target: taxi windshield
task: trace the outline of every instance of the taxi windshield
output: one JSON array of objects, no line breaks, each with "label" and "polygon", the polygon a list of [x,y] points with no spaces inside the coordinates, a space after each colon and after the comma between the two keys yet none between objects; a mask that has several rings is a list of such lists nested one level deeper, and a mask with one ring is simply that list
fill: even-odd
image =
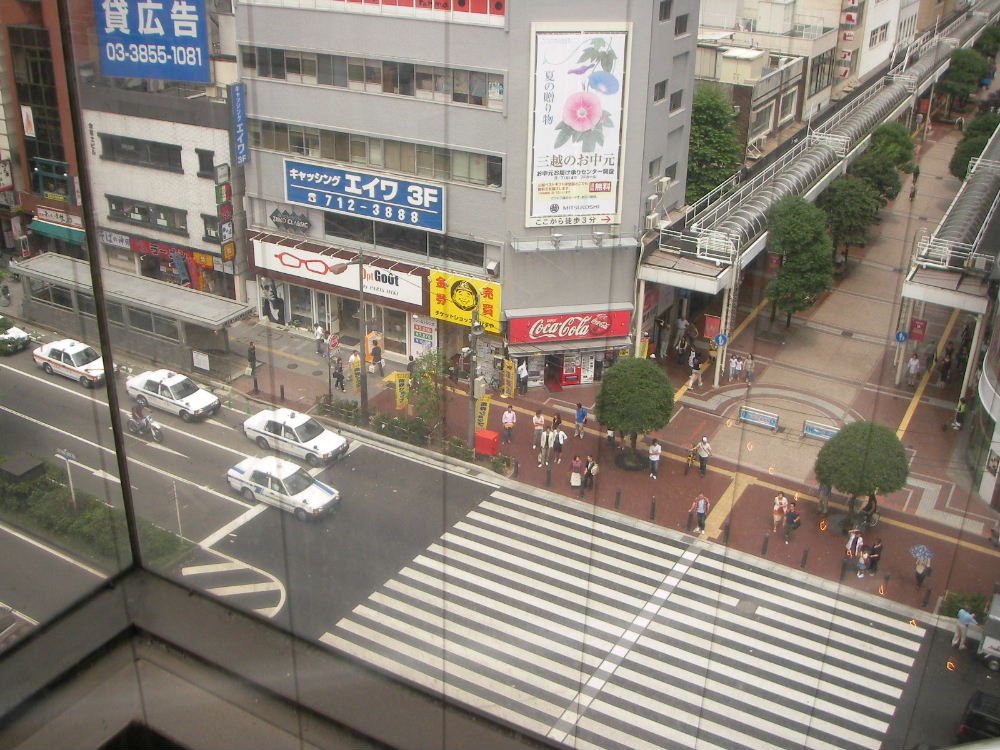
[{"label": "taxi windshield", "polygon": [[175,399],[183,399],[197,392],[199,387],[188,378],[183,378],[183,379],[173,384],[170,388]]},{"label": "taxi windshield", "polygon": [[283,482],[289,495],[297,495],[309,488],[315,481],[305,470],[300,468],[298,471],[284,478]]},{"label": "taxi windshield", "polygon": [[306,442],[316,438],[324,432],[324,428],[317,422],[313,418],[295,428],[295,432],[300,442]]},{"label": "taxi windshield", "polygon": [[73,353],[71,357],[73,365],[79,367],[93,362],[99,359],[99,355],[93,348],[88,346],[83,349]]}]

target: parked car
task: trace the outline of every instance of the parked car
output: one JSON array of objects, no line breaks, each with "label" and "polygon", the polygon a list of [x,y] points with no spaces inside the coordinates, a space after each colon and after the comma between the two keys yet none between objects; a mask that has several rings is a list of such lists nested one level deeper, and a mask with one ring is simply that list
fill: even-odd
[{"label": "parked car", "polygon": [[8,355],[27,349],[31,342],[30,335],[25,331],[15,326],[11,320],[4,316],[0,316],[0,354],[4,355]]},{"label": "parked car", "polygon": [[220,399],[210,392],[198,386],[187,376],[165,369],[144,372],[126,379],[126,392],[139,403],[178,415],[186,422],[215,415],[221,405]]},{"label": "parked car", "polygon": [[995,696],[985,692],[976,690],[968,704],[957,733],[957,741],[962,742],[969,742],[977,740],[1000,737],[1000,696]]},{"label": "parked car", "polygon": [[33,350],[32,355],[35,362],[48,374],[56,373],[79,382],[85,387],[95,387],[103,383],[105,375],[104,364],[100,354],[87,344],[71,339],[64,339],[42,345]]},{"label": "parked car", "polygon": [[333,509],[340,502],[340,495],[338,490],[311,477],[305,469],[291,462],[272,456],[259,458],[251,457],[239,462],[228,471],[227,480],[231,488],[242,495],[250,503],[261,501],[292,513],[300,520],[317,517]]},{"label": "parked car", "polygon": [[349,446],[347,439],[323,427],[313,418],[289,409],[277,409],[275,410],[264,410],[246,419],[244,423],[244,432],[249,439],[254,440],[261,449],[266,450],[272,449],[304,460],[311,466],[318,466],[345,454]]}]

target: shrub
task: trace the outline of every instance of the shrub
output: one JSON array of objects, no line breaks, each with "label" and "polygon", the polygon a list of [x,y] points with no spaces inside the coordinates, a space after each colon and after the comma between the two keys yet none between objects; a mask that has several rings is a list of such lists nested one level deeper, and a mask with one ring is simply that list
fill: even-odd
[{"label": "shrub", "polygon": [[413,417],[414,418],[382,414],[377,414],[372,422],[375,430],[389,437],[420,446],[426,445],[429,432],[428,428],[421,418]]},{"label": "shrub", "polygon": [[474,461],[474,450],[466,446],[465,442],[462,438],[455,436],[448,440],[445,447],[445,451],[447,455],[463,460],[470,461]]},{"label": "shrub", "polygon": [[497,473],[506,474],[510,466],[511,460],[510,456],[502,454],[497,454],[491,458],[491,468]]},{"label": "shrub", "polygon": [[980,625],[985,625],[989,607],[989,600],[985,595],[977,593],[949,593],[943,601],[940,614],[949,617],[956,617],[959,609],[964,609],[973,614]]}]

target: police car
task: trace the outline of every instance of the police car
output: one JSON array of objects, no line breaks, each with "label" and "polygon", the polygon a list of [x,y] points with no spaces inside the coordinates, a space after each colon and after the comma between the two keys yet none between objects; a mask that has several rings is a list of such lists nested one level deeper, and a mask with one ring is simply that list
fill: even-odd
[{"label": "police car", "polygon": [[126,389],[129,395],[142,405],[160,409],[178,415],[186,422],[216,414],[221,404],[218,397],[197,385],[186,376],[166,369],[143,372],[126,380]]},{"label": "police car", "polygon": [[230,468],[227,474],[227,481],[231,488],[252,503],[263,502],[294,514],[300,520],[317,517],[334,508],[339,503],[340,495],[338,490],[313,478],[301,466],[273,456],[259,458],[247,458]]},{"label": "police car", "polygon": [[330,461],[346,453],[349,443],[345,438],[325,428],[314,419],[308,416],[289,409],[263,410],[246,419],[243,426],[244,432],[249,439],[254,440],[261,449],[266,450],[272,449],[304,460],[311,466],[317,466]]},{"label": "police car", "polygon": [[65,339],[41,345],[33,350],[32,355],[35,362],[48,374],[56,373],[77,381],[86,387],[96,387],[104,381],[105,373],[103,361],[99,353],[87,344],[72,339]]}]

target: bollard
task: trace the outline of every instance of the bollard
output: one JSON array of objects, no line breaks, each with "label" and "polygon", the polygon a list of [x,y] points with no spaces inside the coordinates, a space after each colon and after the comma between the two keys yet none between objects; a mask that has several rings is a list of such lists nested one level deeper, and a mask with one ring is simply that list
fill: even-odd
[{"label": "bollard", "polygon": [[546,466],[546,487],[551,489],[552,483],[552,471],[550,466]]},{"label": "bollard", "polygon": [[693,514],[689,512],[687,516],[686,527],[686,532],[691,534],[694,524],[694,518]]},{"label": "bollard", "polygon": [[932,587],[928,587],[925,594],[921,607],[926,609],[928,606],[932,591]]},{"label": "bollard", "polygon": [[584,483],[582,480],[579,488],[578,491],[578,497],[579,499],[583,499],[585,494],[584,489],[585,491]]},{"label": "bollard", "polygon": [[651,521],[655,520],[656,514],[656,498],[654,495],[652,498],[649,519]]},{"label": "bollard", "polygon": [[807,547],[803,552],[803,554],[800,563],[800,569],[805,569],[809,553],[809,549]]},{"label": "bollard", "polygon": [[285,391],[284,384],[279,385],[280,401],[284,403],[285,397]]},{"label": "bollard", "polygon": [[254,394],[258,394],[259,392],[258,380],[256,376],[254,376],[253,379],[253,388],[252,393]]},{"label": "bollard", "polygon": [[512,467],[513,465],[512,473],[511,477],[517,479],[519,475],[519,459],[515,456],[512,461]]},{"label": "bollard", "polygon": [[762,545],[761,554],[762,558],[766,556],[768,551],[769,541],[771,535],[769,533],[765,533]]},{"label": "bollard", "polygon": [[842,558],[840,571],[839,578],[840,581],[843,581],[847,571],[852,559],[849,555]]},{"label": "bollard", "polygon": [[730,531],[730,521],[727,519],[724,523],[722,529],[722,544],[728,544]]},{"label": "bollard", "polygon": [[621,502],[621,490],[619,487],[616,491],[614,507],[615,510],[619,510]]}]

